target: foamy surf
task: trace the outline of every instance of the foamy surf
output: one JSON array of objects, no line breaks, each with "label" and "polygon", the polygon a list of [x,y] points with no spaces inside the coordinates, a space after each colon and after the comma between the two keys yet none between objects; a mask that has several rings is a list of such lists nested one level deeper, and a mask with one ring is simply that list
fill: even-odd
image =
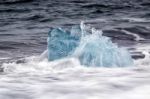
[{"label": "foamy surf", "polygon": [[11,99],[13,95],[14,99],[18,99],[24,97],[26,98],[24,99],[69,99],[71,98],[76,99],[80,98],[87,99],[127,99],[125,98],[134,99],[132,98],[141,99],[150,99],[149,95],[150,89],[149,91],[150,84],[149,86],[150,81],[149,77],[150,77],[149,69],[150,71],[149,65],[145,66],[142,61],[138,60],[140,61],[134,66],[124,68],[114,67],[116,68],[96,67],[88,67],[80,65],[80,62],[76,59],[62,59],[50,62],[48,62],[48,60],[37,61],[37,55],[35,58],[31,57],[26,60],[30,60],[31,61],[26,61],[26,63],[7,63],[3,64],[4,71],[5,75],[2,75],[0,81],[0,87],[1,85],[0,92],[0,98]]}]

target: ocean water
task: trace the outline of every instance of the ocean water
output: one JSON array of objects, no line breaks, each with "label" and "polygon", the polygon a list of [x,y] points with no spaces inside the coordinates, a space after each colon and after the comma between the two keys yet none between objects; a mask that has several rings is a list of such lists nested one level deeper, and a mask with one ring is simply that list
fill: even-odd
[{"label": "ocean water", "polygon": [[[0,68],[0,99],[81,99],[128,99],[149,99],[150,97],[150,24],[150,0],[78,0],[10,0],[1,0],[0,3]],[[115,67],[111,68],[101,67],[87,67],[83,65],[75,58],[65,58],[49,62],[43,57],[41,55],[47,48],[47,42],[48,32],[53,28],[61,27],[67,29],[68,29],[73,25],[79,24],[81,20],[95,28],[103,31],[103,35],[111,38],[112,41],[120,46],[128,49],[134,60],[134,65],[123,68]]]}]

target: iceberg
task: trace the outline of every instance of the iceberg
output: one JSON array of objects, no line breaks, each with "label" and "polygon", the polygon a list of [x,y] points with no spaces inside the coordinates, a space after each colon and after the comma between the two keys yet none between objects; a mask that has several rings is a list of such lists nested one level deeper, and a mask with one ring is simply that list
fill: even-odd
[{"label": "iceberg", "polygon": [[67,57],[73,57],[79,59],[81,65],[89,66],[104,67],[114,67],[114,66],[118,67],[122,67],[129,66],[133,64],[133,59],[132,59],[130,54],[127,49],[120,47],[117,46],[117,44],[113,43],[110,38],[102,35],[103,34],[102,31],[92,28],[81,23],[81,25],[73,26],[70,32],[66,31],[60,28],[53,29],[53,30],[49,32],[48,43],[48,60],[51,61]]},{"label": "iceberg", "polygon": [[48,39],[48,60],[51,61],[62,58],[67,57],[67,56],[72,54],[70,53],[74,51],[74,50],[77,46],[79,42],[79,37],[77,36],[70,35],[72,34],[69,32],[67,32],[61,29],[62,28],[57,28],[55,29],[54,29],[50,32],[48,36],[49,36]]}]

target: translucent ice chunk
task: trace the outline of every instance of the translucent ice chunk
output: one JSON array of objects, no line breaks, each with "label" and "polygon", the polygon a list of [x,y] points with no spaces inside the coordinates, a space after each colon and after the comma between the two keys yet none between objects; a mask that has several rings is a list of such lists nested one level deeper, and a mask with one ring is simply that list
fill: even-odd
[{"label": "translucent ice chunk", "polygon": [[102,36],[100,37],[94,34],[90,35],[89,35],[82,38],[80,43],[76,50],[75,51],[73,55],[75,56],[73,57],[78,57],[82,65],[91,66],[101,66],[108,67],[117,66],[122,67],[131,65],[133,62],[131,57],[129,53],[126,49],[122,48],[118,48],[116,44],[113,44],[109,38],[104,36]]},{"label": "translucent ice chunk", "polygon": [[59,59],[67,56],[77,47],[78,42],[78,38],[74,37],[76,36],[71,36],[70,33],[66,32],[61,29],[57,28],[58,29],[54,29],[49,33],[48,42],[48,60],[52,61],[53,60]]},{"label": "translucent ice chunk", "polygon": [[128,51],[124,48],[119,48],[116,44],[112,43],[112,42],[109,37],[103,36],[102,35],[102,31],[98,31],[98,30],[87,27],[82,23],[80,26],[76,26],[72,27],[71,32],[67,32],[61,29],[57,28],[58,29],[54,29],[49,33],[48,42],[48,58],[50,61],[58,59],[65,57],[74,57],[79,59],[81,64],[83,65],[90,66],[100,66],[109,67],[116,66],[121,67],[128,66],[133,64],[133,61]]}]

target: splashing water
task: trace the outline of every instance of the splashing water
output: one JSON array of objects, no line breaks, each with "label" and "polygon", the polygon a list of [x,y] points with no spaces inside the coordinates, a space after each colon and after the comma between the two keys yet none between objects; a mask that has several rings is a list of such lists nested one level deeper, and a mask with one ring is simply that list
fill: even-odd
[{"label": "splashing water", "polygon": [[81,25],[72,27],[71,32],[64,31],[63,29],[58,28],[54,29],[49,33],[48,42],[48,60],[51,61],[58,59],[60,59],[66,57],[74,57],[80,60],[81,65],[92,66],[97,66],[112,67],[114,66],[121,67],[133,65],[133,61],[128,51],[124,48],[119,48],[116,44],[112,43],[112,42],[109,37],[102,36],[102,31],[100,31],[85,25],[81,21]]}]

